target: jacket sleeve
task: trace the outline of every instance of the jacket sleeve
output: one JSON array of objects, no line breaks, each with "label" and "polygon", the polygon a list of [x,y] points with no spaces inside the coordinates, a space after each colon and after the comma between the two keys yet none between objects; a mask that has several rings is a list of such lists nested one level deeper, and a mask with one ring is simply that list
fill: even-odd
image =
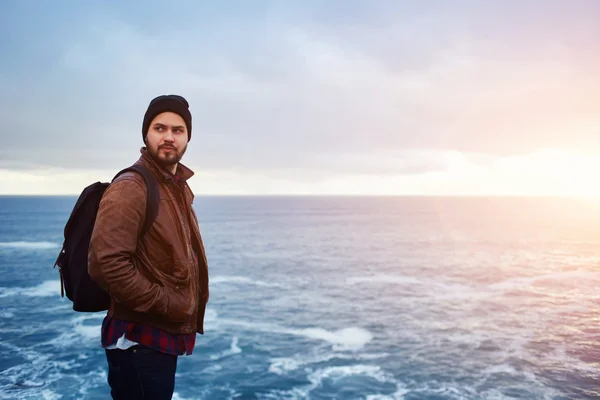
[{"label": "jacket sleeve", "polygon": [[169,310],[169,303],[168,294],[163,287],[150,281],[138,271],[132,262],[132,258],[136,251],[138,236],[142,229],[144,223],[146,204],[146,195],[145,188],[133,179],[124,177],[112,183],[106,191],[100,203],[93,232],[91,238],[89,250],[88,271],[91,278],[107,291],[112,298],[134,311],[166,316]]}]

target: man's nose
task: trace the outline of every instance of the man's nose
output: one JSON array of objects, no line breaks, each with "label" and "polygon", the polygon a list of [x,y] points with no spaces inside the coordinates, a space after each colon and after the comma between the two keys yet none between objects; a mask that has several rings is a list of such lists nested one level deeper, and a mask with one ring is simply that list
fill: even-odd
[{"label": "man's nose", "polygon": [[174,137],[173,132],[171,129],[167,129],[167,131],[165,137],[164,136],[165,141],[174,141]]}]

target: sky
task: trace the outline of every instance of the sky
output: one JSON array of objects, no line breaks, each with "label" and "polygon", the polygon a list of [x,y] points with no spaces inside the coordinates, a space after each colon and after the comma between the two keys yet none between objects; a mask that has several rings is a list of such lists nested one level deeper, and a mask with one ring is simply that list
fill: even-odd
[{"label": "sky", "polygon": [[378,195],[600,195],[600,185],[595,185],[600,164],[600,2],[589,0],[420,1],[380,0],[315,1],[154,1],[106,2],[7,0],[0,2],[0,50],[3,58],[0,67],[0,194],[79,194],[87,184],[108,179],[140,156],[142,118],[150,99],[161,94],[180,94],[188,99],[193,117],[193,135],[182,162],[196,172],[189,184],[197,195],[345,194]]}]

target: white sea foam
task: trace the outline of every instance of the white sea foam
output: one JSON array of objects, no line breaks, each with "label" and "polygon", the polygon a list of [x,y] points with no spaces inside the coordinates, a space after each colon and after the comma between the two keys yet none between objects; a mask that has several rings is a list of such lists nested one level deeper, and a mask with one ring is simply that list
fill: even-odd
[{"label": "white sea foam", "polygon": [[56,280],[51,280],[43,282],[39,285],[32,288],[26,288],[22,294],[27,296],[34,297],[43,297],[52,296],[56,295],[60,293],[60,281]]},{"label": "white sea foam", "polygon": [[94,346],[99,343],[100,337],[101,323],[106,313],[102,313],[85,314],[79,315],[69,320],[62,323],[62,326],[56,328],[61,334],[46,341],[38,343],[32,347],[44,347],[49,345],[58,349],[68,348],[76,346]]},{"label": "white sea foam", "polygon": [[289,332],[293,334],[307,337],[307,338],[323,340],[333,344],[333,350],[358,350],[372,340],[373,336],[368,330],[362,328],[352,327],[345,328],[335,331],[330,331],[320,328],[309,328],[298,330],[290,330]]},{"label": "white sea foam", "polygon": [[278,358],[271,358],[271,363],[269,367],[269,372],[279,375],[284,375],[286,372],[296,370],[306,362],[296,358],[280,357]]},{"label": "white sea foam", "polygon": [[457,296],[472,295],[472,290],[467,286],[462,284],[445,282],[428,279],[426,280],[410,276],[383,274],[376,274],[372,275],[347,277],[345,282],[349,285],[370,284],[377,284],[424,288],[428,292],[434,290],[437,296],[446,296],[450,295],[452,297]]},{"label": "white sea foam", "polygon": [[[240,394],[234,389],[230,387],[230,384],[226,384],[215,388],[210,385],[206,385],[201,387],[195,388],[192,397],[184,397],[180,394],[178,392],[174,392],[171,399],[174,400],[188,400],[211,399],[216,398],[226,400],[230,400],[241,399]],[[214,393],[211,397],[211,393],[213,389],[218,389],[218,396],[214,397]]]},{"label": "white sea foam", "polygon": [[389,284],[412,285],[423,285],[422,280],[413,277],[407,276],[391,275],[383,274],[378,274],[370,276],[359,276],[349,277],[345,279],[348,284],[367,283],[385,283]]},{"label": "white sea foam", "polygon": [[183,397],[176,392],[174,392],[172,396],[172,400],[188,400],[188,399]]},{"label": "white sea foam", "polygon": [[219,363],[214,363],[216,364],[212,364],[202,370],[202,374],[212,374],[214,375],[223,370],[223,366]]},{"label": "white sea foam", "polygon": [[252,279],[245,276],[238,276],[232,275],[234,276],[215,276],[210,279],[211,284],[215,284],[226,283],[234,284],[251,285],[263,287],[283,287],[279,284],[266,282],[259,280]]},{"label": "white sea foam", "polygon": [[[36,362],[29,364],[22,364],[4,372],[10,372],[11,376],[5,375],[7,385],[0,389],[0,398],[4,394],[10,394],[12,399],[44,399],[54,400],[63,399],[64,396],[55,392],[47,387],[57,381],[70,380],[74,385],[69,388],[69,392],[79,399],[87,398],[88,392],[92,389],[105,384],[106,380],[106,372],[102,369],[98,368],[87,373],[75,372],[69,372],[69,368],[64,368],[64,363],[58,363],[45,360],[42,362]],[[21,390],[16,389],[12,386],[17,383],[21,386]],[[2,389],[4,389],[10,393],[5,393]]]},{"label": "white sea foam", "polygon": [[[311,384],[294,388],[288,391],[271,391],[270,395],[275,396],[272,398],[277,398],[282,395],[286,398],[299,399],[310,398],[310,392],[323,385],[324,380],[338,381],[341,379],[358,376],[370,378],[382,383],[391,383],[396,385],[397,391],[390,395],[383,395],[377,394],[366,396],[371,400],[399,400],[403,399],[403,395],[409,392],[402,383],[395,379],[392,374],[384,370],[379,366],[375,365],[355,364],[356,365],[333,366],[315,369],[316,370],[307,369],[308,373],[307,378]],[[271,398],[270,396],[265,398]]]},{"label": "white sea foam", "polygon": [[224,325],[240,326],[251,330],[272,333],[283,334],[304,337],[311,339],[321,340],[332,344],[335,351],[346,350],[359,350],[373,339],[373,334],[364,328],[356,327],[349,327],[331,331],[319,327],[299,329],[292,329],[273,324],[251,322],[240,320],[220,319],[218,323]]},{"label": "white sea foam", "polygon": [[21,295],[31,297],[46,297],[60,295],[60,281],[56,280],[47,280],[36,286],[30,287],[0,287],[0,298],[12,296],[17,295]]},{"label": "white sea foam", "polygon": [[405,388],[402,384],[397,384],[396,390],[397,391],[393,393],[388,395],[380,394],[375,394],[367,395],[365,400],[402,400],[405,398],[404,395],[410,393],[410,390]]},{"label": "white sea foam", "polygon": [[359,354],[356,356],[358,359],[367,360],[381,359],[382,358],[388,357],[391,355],[388,353],[367,353],[363,354]]},{"label": "white sea foam", "polygon": [[222,359],[222,358],[241,353],[243,351],[242,350],[238,345],[239,340],[237,336],[233,336],[230,348],[224,351],[217,354],[211,355],[211,359],[213,360]]},{"label": "white sea foam", "polygon": [[553,272],[535,276],[510,278],[489,285],[490,290],[491,289],[502,291],[524,288],[537,285],[544,284],[558,283],[563,284],[576,284],[584,282],[588,283],[600,280],[600,273],[593,271],[573,270],[575,271]]},{"label": "white sea foam", "polygon": [[321,384],[324,379],[337,379],[357,375],[367,376],[383,383],[390,382],[396,382],[396,380],[388,373],[382,370],[380,366],[373,365],[356,364],[358,365],[339,366],[327,367],[322,369],[318,369],[308,375],[308,379],[317,386]]},{"label": "white sea foam", "polygon": [[[418,396],[423,398],[427,398],[433,395],[459,399],[470,399],[475,398],[485,400],[504,400],[513,399],[514,397],[505,395],[501,392],[505,387],[506,383],[501,384],[497,387],[485,390],[481,390],[479,386],[487,382],[489,383],[491,376],[497,374],[509,374],[518,379],[506,380],[512,389],[528,391],[532,391],[537,395],[536,398],[547,400],[554,399],[561,394],[556,390],[547,386],[545,381],[537,379],[534,373],[526,372],[519,372],[509,365],[495,365],[477,372],[477,381],[476,385],[463,383],[459,385],[455,382],[440,381],[436,379],[432,379],[418,384],[411,388],[410,393],[414,396]],[[366,400],[382,400],[397,399],[398,397],[376,395],[372,396],[367,396]],[[409,391],[403,391],[401,385],[398,385],[400,390],[392,395],[393,396],[406,394]],[[526,377],[526,382],[522,382],[518,377],[520,375]]]},{"label": "white sea foam", "polygon": [[0,248],[19,249],[53,249],[60,248],[60,244],[55,243],[46,241],[37,241],[33,242],[21,241],[13,241],[9,242],[0,242]]},{"label": "white sea foam", "polygon": [[210,308],[207,308],[205,312],[205,319],[204,317],[205,322],[210,321],[216,321],[218,316],[218,313],[214,310]]},{"label": "white sea foam", "polygon": [[39,394],[42,396],[43,400],[57,400],[62,398],[62,395],[56,393],[51,390],[47,389],[45,389]]},{"label": "white sea foam", "polygon": [[[0,342],[2,346],[10,349],[13,353],[25,358],[28,362],[13,366],[4,370],[1,375],[6,385],[0,389],[0,395],[3,394],[2,389],[9,388],[18,383],[26,386],[31,389],[35,388],[36,398],[51,399],[58,399],[62,397],[49,389],[44,387],[51,381],[46,377],[51,376],[59,378],[64,375],[64,372],[72,370],[78,366],[76,360],[64,361],[55,361],[53,355],[37,352],[30,346],[22,348],[9,343]],[[16,397],[19,398],[29,398],[27,397]]]},{"label": "white sea foam", "polygon": [[483,369],[482,373],[485,375],[503,374],[507,374],[512,376],[516,376],[520,374],[519,373],[513,366],[506,364],[497,364],[499,365],[490,366],[484,369]]},{"label": "white sea foam", "polygon": [[76,325],[74,328],[76,333],[86,339],[100,339],[100,326],[80,325]]},{"label": "white sea foam", "polygon": [[350,354],[338,352],[329,352],[325,353],[319,353],[307,356],[303,354],[299,354],[292,357],[275,357],[270,359],[269,372],[282,375],[308,365],[327,362],[333,359],[348,360],[354,361],[357,360],[372,360],[386,357],[390,354],[384,353],[376,353]]}]

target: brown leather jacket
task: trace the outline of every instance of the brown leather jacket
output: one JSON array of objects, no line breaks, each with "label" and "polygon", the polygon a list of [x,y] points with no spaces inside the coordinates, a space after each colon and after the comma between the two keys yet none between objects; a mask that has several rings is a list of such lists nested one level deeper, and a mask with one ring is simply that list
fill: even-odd
[{"label": "brown leather jacket", "polygon": [[88,269],[90,276],[111,295],[112,299],[108,313],[115,318],[149,324],[172,333],[204,333],[204,314],[209,295],[207,261],[196,215],[192,207],[194,196],[186,182],[194,172],[180,163],[176,174],[183,180],[178,187],[170,173],[157,165],[148,154],[146,148],[141,148],[142,155],[136,163],[142,163],[154,174],[159,185],[160,203],[157,218],[147,234],[138,240],[144,221],[146,205],[146,186],[142,177],[132,171],[122,174],[108,187],[101,201],[90,243]]}]

